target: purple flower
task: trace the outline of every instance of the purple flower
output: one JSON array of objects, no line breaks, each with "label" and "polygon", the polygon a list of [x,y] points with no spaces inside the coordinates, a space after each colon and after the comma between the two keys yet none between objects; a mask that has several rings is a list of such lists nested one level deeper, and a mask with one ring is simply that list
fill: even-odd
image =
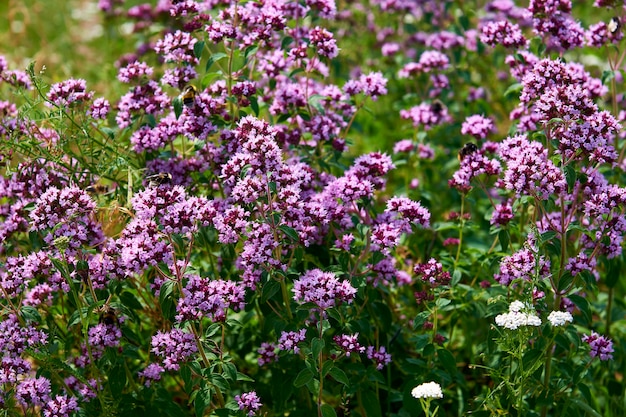
[{"label": "purple flower", "polygon": [[478,139],[485,139],[488,134],[494,130],[494,125],[492,120],[481,115],[471,115],[466,118],[462,125],[461,133],[465,135],[470,135]]},{"label": "purple flower", "polygon": [[46,97],[53,104],[46,102],[46,106],[51,107],[54,105],[61,107],[67,107],[74,103],[87,101],[91,99],[93,95],[93,92],[86,92],[86,81],[82,79],[70,79],[65,81],[58,83],[52,85]]},{"label": "purple flower", "polygon": [[360,75],[359,80],[350,80],[344,85],[343,90],[345,93],[351,96],[362,93],[367,96],[371,96],[372,100],[376,101],[378,96],[387,94],[387,87],[386,89],[387,79],[379,72],[372,72],[372,73]]},{"label": "purple flower", "polygon": [[130,92],[121,97],[118,106],[119,111],[116,117],[116,121],[119,127],[123,129],[130,126],[133,120],[133,115],[142,115],[147,114],[155,116],[164,112],[170,105],[170,99],[162,90],[154,80],[149,80],[132,88]]},{"label": "purple flower", "polygon": [[120,68],[117,76],[118,80],[124,83],[139,82],[146,78],[148,78],[152,76],[154,69],[144,62],[134,61],[124,67]]},{"label": "purple flower", "polygon": [[522,249],[510,256],[503,258],[500,263],[500,272],[494,275],[495,280],[502,285],[508,286],[514,280],[520,279],[529,280],[533,279],[538,261],[540,278],[548,277],[550,273],[550,261],[540,257],[537,262],[536,255],[529,249]]},{"label": "purple flower", "polygon": [[74,413],[79,410],[77,401],[74,397],[70,397],[63,395],[58,395],[49,400],[42,409],[42,417],[69,417]]},{"label": "purple flower", "polygon": [[334,336],[333,340],[338,346],[342,351],[344,351],[346,356],[350,357],[351,353],[364,353],[366,349],[358,343],[358,333],[350,335],[343,334]]},{"label": "purple flower", "polygon": [[51,388],[50,381],[44,377],[39,377],[37,378],[28,378],[19,382],[16,389],[15,396],[18,402],[24,407],[36,406],[41,407],[50,400]]},{"label": "purple flower", "polygon": [[404,139],[395,143],[393,150],[394,155],[395,154],[400,153],[407,153],[412,151],[415,149],[415,145],[411,139]]},{"label": "purple flower", "polygon": [[336,41],[333,37],[333,34],[327,30],[318,26],[317,26],[311,30],[309,34],[311,45],[315,48],[318,55],[331,59],[335,58],[338,54],[339,50],[337,46]]},{"label": "purple flower", "polygon": [[150,351],[163,358],[163,365],[166,370],[172,370],[176,371],[180,368],[180,364],[188,360],[193,354],[197,352],[197,346],[193,335],[185,332],[181,329],[175,328],[167,332],[159,331],[152,338],[152,349]]},{"label": "purple flower", "polygon": [[411,120],[414,127],[417,128],[423,126],[425,130],[429,130],[434,126],[452,121],[447,109],[441,102],[437,101],[431,103],[422,103],[407,110],[404,109],[399,112],[402,119],[407,119]]},{"label": "purple flower", "polygon": [[318,306],[320,310],[325,310],[329,308],[335,307],[342,302],[351,303],[356,293],[356,288],[352,287],[348,281],[342,281],[338,280],[333,272],[324,272],[319,269],[314,269],[308,271],[298,279],[294,283],[292,290],[294,294],[294,300],[300,303],[313,303]]},{"label": "purple flower", "polygon": [[419,203],[411,200],[405,197],[393,197],[388,200],[385,211],[390,213],[394,212],[399,214],[402,218],[411,223],[421,226],[425,228],[429,227],[430,212]]},{"label": "purple flower", "polygon": [[376,365],[376,370],[382,370],[385,365],[391,362],[391,354],[387,353],[385,347],[381,346],[377,351],[374,346],[367,346],[366,352],[368,359],[372,360]]},{"label": "purple flower", "polygon": [[503,141],[497,152],[507,165],[503,180],[504,187],[515,192],[517,196],[529,195],[546,201],[550,196],[567,190],[567,183],[563,173],[548,157],[548,153],[541,143],[528,140],[525,135],[519,135]]},{"label": "purple flower", "polygon": [[282,331],[278,343],[278,349],[285,351],[293,350],[293,354],[298,354],[300,350],[297,344],[305,340],[306,338],[306,329],[302,329],[296,332],[288,332]]},{"label": "purple flower", "polygon": [[600,361],[605,361],[613,358],[612,352],[614,352],[612,340],[593,331],[592,330],[591,335],[583,335],[582,341],[590,345],[590,354],[591,358],[599,357]]},{"label": "purple flower", "polygon": [[202,278],[196,275],[189,276],[189,278],[183,292],[184,297],[180,297],[177,309],[178,313],[176,317],[177,321],[181,322],[185,320],[196,320],[206,317],[213,321],[225,321],[228,307],[237,312],[245,307],[245,288],[243,284],[231,281],[217,280],[213,280],[206,278]]},{"label": "purple flower", "polygon": [[442,285],[447,285],[450,283],[451,279],[450,273],[446,271],[443,271],[443,267],[441,263],[437,262],[433,257],[425,264],[416,264],[413,271],[417,276],[421,276],[422,281],[427,282],[433,287],[436,287]]},{"label": "purple flower", "polygon": [[513,24],[506,20],[502,21],[490,22],[483,26],[481,30],[480,41],[488,45],[493,46],[500,44],[508,48],[517,48],[526,49],[528,42],[523,35],[519,25]]},{"label": "purple flower", "polygon": [[162,55],[167,62],[172,62],[180,64],[184,63],[194,65],[198,64],[199,61],[194,54],[194,46],[198,40],[189,33],[180,31],[176,31],[175,33],[167,33],[163,39],[158,40],[154,49],[158,54]]},{"label": "purple flower", "polygon": [[258,365],[261,366],[275,362],[279,359],[278,358],[276,350],[277,346],[271,343],[263,342],[257,352],[260,356],[258,359]]},{"label": "purple flower", "polygon": [[50,230],[44,239],[47,244],[52,245],[56,239],[67,238],[69,249],[75,250],[82,246],[93,246],[102,242],[105,237],[100,226],[94,219],[96,204],[94,200],[84,191],[75,186],[59,189],[55,187],[50,188],[41,195],[30,215],[32,229],[38,231]]},{"label": "purple flower", "polygon": [[488,143],[483,145],[483,149],[476,152],[469,153],[462,158],[460,162],[460,169],[453,174],[453,178],[449,180],[448,184],[462,192],[468,192],[471,188],[471,180],[475,177],[482,174],[493,175],[499,175],[501,171],[501,164],[495,159],[489,159],[483,153],[489,148]]},{"label": "purple flower", "polygon": [[260,400],[255,391],[250,391],[252,392],[243,393],[240,395],[236,395],[235,398],[238,404],[240,410],[247,412],[247,416],[254,416],[259,409],[261,408],[262,404]]},{"label": "purple flower", "polygon": [[151,363],[142,371],[138,373],[139,376],[145,378],[145,384],[148,388],[152,383],[161,379],[162,375],[165,370],[160,364],[155,363]]},{"label": "purple flower", "polygon": [[495,207],[492,216],[490,220],[490,224],[503,226],[509,223],[514,217],[512,207],[510,201],[506,201],[506,202],[498,204]]}]

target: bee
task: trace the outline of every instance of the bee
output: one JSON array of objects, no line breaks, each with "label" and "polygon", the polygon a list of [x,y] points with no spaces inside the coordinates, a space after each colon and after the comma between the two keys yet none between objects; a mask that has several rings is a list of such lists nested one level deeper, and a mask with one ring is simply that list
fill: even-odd
[{"label": "bee", "polygon": [[607,26],[608,29],[611,34],[615,34],[617,32],[621,29],[621,23],[618,17],[612,17]]},{"label": "bee", "polygon": [[115,310],[113,308],[107,307],[100,317],[99,322],[99,323],[104,324],[108,326],[112,325],[119,326],[119,321],[116,314]]},{"label": "bee", "polygon": [[458,157],[459,161],[462,161],[465,157],[478,151],[478,150],[477,146],[473,143],[469,142],[470,143],[467,143],[460,149],[458,153]]},{"label": "bee", "polygon": [[89,186],[88,186],[84,189],[87,193],[92,194],[104,194],[108,193],[109,189],[109,187],[105,185],[101,184],[94,184]]},{"label": "bee", "polygon": [[157,187],[157,186],[170,183],[172,179],[172,175],[169,173],[162,172],[156,174],[145,177],[145,179],[148,183],[148,187]]},{"label": "bee", "polygon": [[431,103],[431,111],[437,115],[439,115],[442,111],[444,109],[444,105],[440,100],[436,99]]},{"label": "bee", "polygon": [[197,92],[197,88],[193,85],[192,86],[191,84],[186,86],[181,94],[181,98],[183,103],[185,107],[192,108],[194,105]]}]

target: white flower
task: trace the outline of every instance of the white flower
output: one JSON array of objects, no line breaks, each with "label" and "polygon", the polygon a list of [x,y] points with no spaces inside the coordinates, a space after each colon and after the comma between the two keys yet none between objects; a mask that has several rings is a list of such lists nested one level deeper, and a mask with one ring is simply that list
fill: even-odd
[{"label": "white flower", "polygon": [[515,300],[517,301],[513,301],[509,306],[509,312],[519,312],[525,307],[523,303],[521,301]]},{"label": "white flower", "polygon": [[563,326],[574,321],[571,313],[567,312],[558,311],[554,311],[549,314],[548,319],[552,326]]},{"label": "white flower", "polygon": [[522,326],[541,326],[541,319],[536,314],[533,308],[521,302],[516,300],[509,305],[509,312],[496,316],[495,321],[497,325],[511,330],[515,330]]},{"label": "white flower", "polygon": [[427,382],[413,388],[411,392],[411,395],[416,398],[443,398],[443,395],[441,387],[438,383],[434,382]]},{"label": "white flower", "polygon": [[498,326],[506,328],[511,330],[515,330],[522,326],[541,326],[541,320],[537,315],[520,312],[510,312],[496,316],[495,321]]}]

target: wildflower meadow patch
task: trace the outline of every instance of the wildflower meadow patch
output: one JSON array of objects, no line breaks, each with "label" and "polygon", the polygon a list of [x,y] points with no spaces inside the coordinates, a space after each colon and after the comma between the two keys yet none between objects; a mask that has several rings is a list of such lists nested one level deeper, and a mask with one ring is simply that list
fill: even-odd
[{"label": "wildflower meadow patch", "polygon": [[626,280],[624,247],[626,195],[624,61],[624,2],[551,0],[510,1],[266,0],[53,1],[74,25],[38,18],[43,1],[0,5],[9,20],[0,37],[7,50],[0,50],[0,411],[7,416],[542,416],[626,416]]}]

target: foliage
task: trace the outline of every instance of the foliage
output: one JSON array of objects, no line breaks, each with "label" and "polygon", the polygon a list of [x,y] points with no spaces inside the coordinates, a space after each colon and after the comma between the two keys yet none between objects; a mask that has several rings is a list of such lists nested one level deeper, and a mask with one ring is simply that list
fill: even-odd
[{"label": "foliage", "polygon": [[[102,0],[72,3],[84,37],[62,21],[37,26],[28,19],[41,3],[0,5],[13,20],[1,40],[21,31],[29,40],[38,26],[49,44],[39,56],[22,45],[0,57],[1,264],[0,268],[2,361],[0,405],[5,415],[124,415],[405,416],[413,415],[620,416],[625,413],[623,236],[626,230],[624,172],[622,65],[624,60],[621,8],[610,2],[571,6],[569,1],[531,1],[527,9],[508,2],[398,1],[161,1],[154,5]],[[22,55],[42,59],[19,70]]]}]

